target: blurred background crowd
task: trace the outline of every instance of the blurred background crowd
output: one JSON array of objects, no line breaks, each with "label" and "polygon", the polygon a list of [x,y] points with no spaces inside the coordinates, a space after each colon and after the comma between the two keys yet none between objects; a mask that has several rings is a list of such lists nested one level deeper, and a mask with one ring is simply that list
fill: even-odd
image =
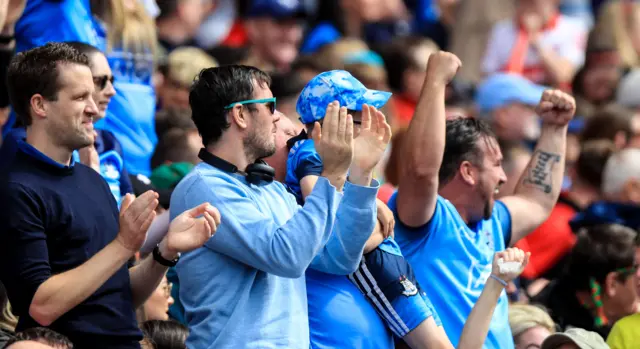
[{"label": "blurred background crowd", "polygon": [[[511,301],[510,318],[516,348],[537,348],[548,334],[574,326],[598,332],[614,348],[640,348],[640,280],[636,269],[640,258],[639,240],[611,229],[589,234],[583,231],[600,223],[617,223],[637,230],[640,224],[640,2],[629,0],[26,0],[0,0],[8,10],[0,9],[0,74],[4,75],[12,54],[54,41],[72,41],[90,44],[105,53],[110,71],[96,78],[105,117],[96,123],[96,128],[110,131],[119,143],[120,165],[111,167],[119,184],[117,199],[128,192],[139,194],[152,187],[160,194],[161,211],[168,209],[171,191],[199,160],[197,154],[203,144],[189,113],[189,86],[202,68],[231,64],[249,64],[270,73],[278,110],[291,122],[281,137],[290,139],[304,128],[296,112],[297,96],[308,81],[322,71],[346,69],[369,88],[394,92],[391,101],[382,109],[393,129],[392,143],[376,174],[382,185],[378,197],[385,202],[395,190],[403,157],[403,137],[414,112],[425,78],[428,55],[439,50],[451,51],[463,61],[462,69],[448,87],[446,97],[447,116],[483,118],[491,124],[501,144],[508,181],[499,195],[510,195],[530,159],[540,131],[540,121],[534,110],[545,87],[559,88],[576,96],[578,114],[570,124],[563,195],[545,224],[515,245],[533,254],[525,272],[508,289]],[[180,343],[186,336],[177,295],[178,284],[173,270],[140,312],[140,322],[148,336],[158,331]],[[0,119],[3,142],[8,144],[22,129],[10,107],[5,86],[0,89]],[[594,314],[577,301],[591,292],[590,280],[595,279],[604,285],[603,300],[606,323],[594,322]],[[16,322],[4,292],[0,291],[0,344],[11,337]],[[627,281],[623,290],[609,279],[614,275]],[[622,273],[618,270],[630,257],[634,267]]]}]

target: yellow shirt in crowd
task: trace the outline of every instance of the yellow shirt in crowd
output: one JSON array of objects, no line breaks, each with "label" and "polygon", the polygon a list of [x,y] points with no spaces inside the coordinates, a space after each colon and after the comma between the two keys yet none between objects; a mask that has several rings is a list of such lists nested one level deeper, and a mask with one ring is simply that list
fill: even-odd
[{"label": "yellow shirt in crowd", "polygon": [[640,312],[626,317],[616,322],[607,339],[607,342],[611,349],[629,349],[638,348],[640,341]]}]

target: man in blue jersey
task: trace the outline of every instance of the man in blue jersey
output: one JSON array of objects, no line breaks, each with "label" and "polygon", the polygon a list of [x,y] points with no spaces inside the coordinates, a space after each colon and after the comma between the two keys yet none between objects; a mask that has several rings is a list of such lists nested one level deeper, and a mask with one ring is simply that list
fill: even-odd
[{"label": "man in blue jersey", "polygon": [[[455,55],[440,51],[430,56],[421,96],[406,136],[405,159],[397,193],[390,199],[389,206],[396,214],[395,237],[403,252],[414,268],[418,282],[435,287],[429,296],[441,319],[449,338],[456,346],[464,325],[490,274],[493,254],[516,242],[544,221],[557,201],[562,185],[567,125],[575,113],[575,100],[561,91],[545,91],[537,108],[537,112],[543,120],[542,133],[531,161],[513,195],[497,201],[493,198],[507,179],[501,165],[502,156],[493,133],[484,121],[472,118],[446,120],[444,99],[446,86],[455,75],[462,63]],[[513,348],[513,340],[509,329],[506,292],[502,294],[498,303],[484,348]]]},{"label": "man in blue jersey", "polygon": [[[189,92],[192,117],[206,145],[199,153],[202,160],[178,185],[173,192],[170,208],[172,218],[196,202],[212,202],[225,218],[214,238],[208,241],[204,247],[184,255],[177,267],[181,298],[190,332],[186,346],[193,348],[280,348],[309,349],[306,284],[304,274],[308,267],[327,273],[346,275],[356,270],[366,241],[374,227],[376,219],[375,200],[378,182],[363,182],[357,175],[347,179],[347,170],[368,178],[383,154],[381,140],[372,135],[354,151],[352,118],[334,102],[329,106],[323,127],[315,130],[314,141],[325,166],[304,207],[299,206],[294,198],[281,183],[273,181],[276,171],[259,160],[273,155],[276,149],[276,123],[279,119],[267,74],[256,68],[236,64],[202,70]],[[355,152],[362,154],[353,158]]]}]

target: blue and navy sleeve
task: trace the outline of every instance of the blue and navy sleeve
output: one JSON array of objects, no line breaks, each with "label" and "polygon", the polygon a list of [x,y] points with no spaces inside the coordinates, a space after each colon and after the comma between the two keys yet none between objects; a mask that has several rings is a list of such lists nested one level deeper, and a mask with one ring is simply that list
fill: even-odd
[{"label": "blue and navy sleeve", "polygon": [[314,152],[304,152],[299,159],[297,166],[294,170],[298,178],[301,179],[307,176],[311,175],[320,176],[322,172],[323,168],[322,161],[318,153]]},{"label": "blue and navy sleeve", "polygon": [[511,228],[512,224],[511,223],[511,215],[508,209],[504,203],[500,201],[495,201],[494,208],[494,214],[497,218],[502,228],[503,235],[505,247],[509,247],[511,242],[511,234],[512,236]]}]

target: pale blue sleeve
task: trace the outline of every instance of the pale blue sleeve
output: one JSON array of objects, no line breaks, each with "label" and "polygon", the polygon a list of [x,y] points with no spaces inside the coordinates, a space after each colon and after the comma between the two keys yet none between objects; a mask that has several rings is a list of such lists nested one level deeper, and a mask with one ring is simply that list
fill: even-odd
[{"label": "pale blue sleeve", "polygon": [[379,183],[374,180],[371,186],[367,187],[358,186],[347,182],[344,189],[344,196],[339,206],[337,214],[337,223],[328,242],[317,257],[312,261],[311,268],[322,272],[340,275],[348,275],[356,270],[362,257],[365,244],[372,232],[377,221],[376,199]]},{"label": "pale blue sleeve", "polygon": [[502,228],[503,235],[505,247],[509,247],[511,240],[511,216],[510,212],[505,204],[501,201],[495,201],[494,206],[494,210],[493,214],[498,220]]},{"label": "pale blue sleeve", "polygon": [[336,216],[342,195],[324,178],[320,178],[302,209],[296,205],[293,197],[276,195],[269,196],[269,207],[282,209],[282,214],[289,215],[294,210],[293,216],[280,226],[271,214],[258,209],[258,203],[236,184],[220,180],[212,182],[196,179],[186,190],[173,193],[170,209],[172,218],[188,209],[207,201],[219,210],[221,217],[221,222],[215,234],[204,244],[207,248],[236,260],[258,270],[283,277],[296,278],[300,277],[330,238],[332,229],[335,224]]}]

